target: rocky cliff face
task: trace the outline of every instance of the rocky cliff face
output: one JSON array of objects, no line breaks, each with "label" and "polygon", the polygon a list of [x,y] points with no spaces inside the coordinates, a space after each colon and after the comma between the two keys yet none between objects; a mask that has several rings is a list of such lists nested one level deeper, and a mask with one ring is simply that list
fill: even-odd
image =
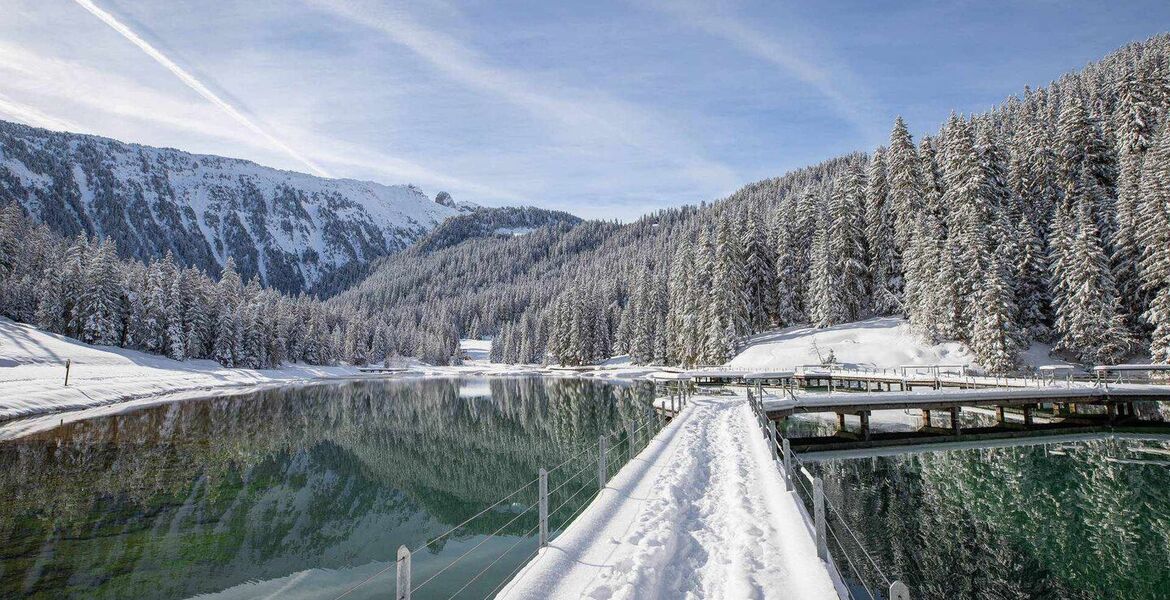
[{"label": "rocky cliff face", "polygon": [[453,202],[435,203],[414,186],[388,186],[370,182],[325,178],[264,167],[248,161],[129,144],[106,138],[51,131],[0,121],[0,203],[19,202],[36,219],[44,222],[62,234],[113,238],[123,255],[151,261],[171,251],[179,262],[216,273],[230,255],[243,275],[259,277],[264,284],[287,292],[312,291],[322,282],[343,280],[345,272],[362,271],[369,261],[407,247],[449,217],[466,211]]}]

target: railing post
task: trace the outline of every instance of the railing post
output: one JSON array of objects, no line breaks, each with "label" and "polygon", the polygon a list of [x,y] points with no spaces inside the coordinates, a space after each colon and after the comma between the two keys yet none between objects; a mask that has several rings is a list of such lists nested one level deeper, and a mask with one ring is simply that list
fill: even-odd
[{"label": "railing post", "polygon": [[904,583],[899,580],[897,580],[890,585],[889,592],[889,600],[910,600],[910,595],[909,588]]},{"label": "railing post", "polygon": [[401,545],[397,552],[396,600],[410,600],[411,596],[411,554],[405,545]]},{"label": "railing post", "polygon": [[548,471],[542,467],[539,471],[539,543],[540,547],[546,547],[549,541],[548,536]]},{"label": "railing post", "polygon": [[605,435],[600,435],[598,444],[599,450],[598,473],[598,478],[599,490],[604,489],[606,481],[607,461],[606,457],[607,453],[607,449],[606,444],[607,440]]},{"label": "railing post", "polygon": [[629,450],[629,457],[632,461],[635,451],[635,423],[634,419],[629,419],[626,424],[627,430],[627,438]]},{"label": "railing post", "polygon": [[778,461],[777,442],[777,433],[775,421],[768,420],[768,429],[770,452],[774,462]]},{"label": "railing post", "polygon": [[814,512],[817,552],[818,556],[821,560],[828,560],[828,555],[826,532],[826,525],[825,502],[823,486],[823,480],[819,477],[814,478]]},{"label": "railing post", "polygon": [[782,448],[786,490],[790,492],[794,489],[793,475],[790,444],[788,438],[782,438]]}]

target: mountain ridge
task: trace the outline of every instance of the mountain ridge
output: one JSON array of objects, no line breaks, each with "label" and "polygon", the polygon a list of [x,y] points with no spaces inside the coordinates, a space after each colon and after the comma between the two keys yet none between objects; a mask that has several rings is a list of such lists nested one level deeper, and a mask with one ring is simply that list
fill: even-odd
[{"label": "mountain ridge", "polygon": [[129,143],[97,135],[57,132],[0,120],[0,203],[19,202],[31,216],[65,236],[109,237],[117,242],[122,256],[150,261],[171,252],[178,262],[215,274],[230,255],[244,277],[257,277],[266,285],[291,293],[315,290],[319,284],[336,278],[335,273],[354,269],[407,247],[449,217],[475,210],[469,203],[445,204],[433,201],[414,185],[389,185],[354,179],[334,179],[267,167],[249,160]]}]

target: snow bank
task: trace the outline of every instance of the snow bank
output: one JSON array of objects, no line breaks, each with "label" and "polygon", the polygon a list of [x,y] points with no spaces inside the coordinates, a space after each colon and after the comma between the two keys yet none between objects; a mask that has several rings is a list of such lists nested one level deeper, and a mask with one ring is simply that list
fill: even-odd
[{"label": "snow bank", "polygon": [[490,356],[492,345],[491,340],[460,339],[460,350],[467,360],[473,361],[486,362],[490,361]]},{"label": "snow bank", "polygon": [[[227,387],[301,382],[327,378],[355,377],[363,375],[358,369],[351,367],[321,367],[298,365],[266,370],[230,369],[208,360],[176,361],[160,356],[119,348],[92,346],[64,336],[48,333],[31,326],[0,318],[0,421],[46,413],[91,407],[180,392],[189,392]],[[66,360],[72,363],[68,388],[64,384]]]},{"label": "snow bank", "polygon": [[498,597],[508,599],[617,598],[838,598],[831,575],[817,556],[813,539],[794,497],[786,490],[743,397],[695,397],[681,416],[655,438],[645,450],[618,473],[584,513],[517,575]]},{"label": "snow bank", "polygon": [[732,367],[751,369],[778,369],[789,370],[796,366],[820,364],[831,352],[842,366],[865,368],[891,368],[906,365],[958,364],[974,365],[974,354],[961,342],[949,342],[933,345],[927,343],[911,332],[909,325],[903,318],[882,317],[820,329],[807,326],[798,326],[757,335],[748,339],[749,346],[727,364]]}]

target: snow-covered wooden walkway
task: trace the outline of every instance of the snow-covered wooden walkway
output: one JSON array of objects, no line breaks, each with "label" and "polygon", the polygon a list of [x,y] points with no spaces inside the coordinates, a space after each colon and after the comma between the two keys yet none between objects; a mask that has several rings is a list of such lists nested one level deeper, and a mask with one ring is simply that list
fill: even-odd
[{"label": "snow-covered wooden walkway", "polygon": [[498,597],[511,599],[586,598],[838,598],[829,569],[818,557],[813,535],[795,495],[787,491],[745,397],[730,397],[696,397],[646,449],[619,472],[580,517],[522,570]]}]

